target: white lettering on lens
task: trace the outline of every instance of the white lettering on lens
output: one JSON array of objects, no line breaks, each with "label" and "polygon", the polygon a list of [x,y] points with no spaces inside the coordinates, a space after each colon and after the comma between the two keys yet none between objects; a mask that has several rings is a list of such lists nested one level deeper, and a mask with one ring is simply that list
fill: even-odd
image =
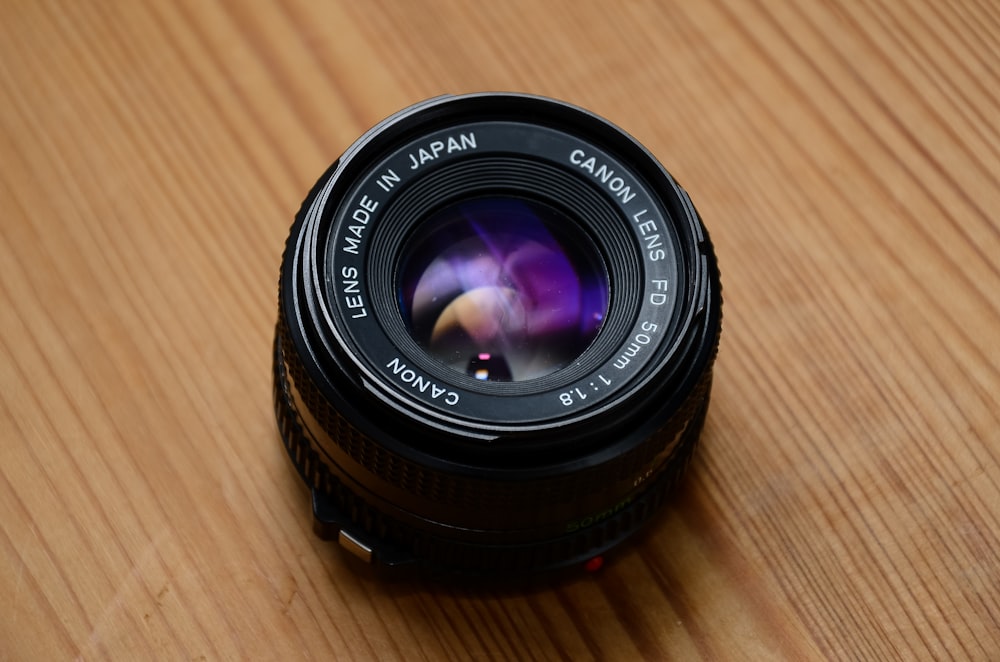
[{"label": "white lettering on lens", "polygon": [[359,319],[367,317],[367,312],[361,292],[360,283],[358,278],[359,272],[357,268],[352,266],[345,266],[341,268],[341,292],[343,296],[346,307],[352,311],[351,316],[352,319]]},{"label": "white lettering on lens", "polygon": [[459,402],[459,395],[455,392],[447,389],[417,373],[397,357],[385,365],[400,381],[422,394],[429,396],[433,400],[441,400],[445,405],[454,406]]},{"label": "white lettering on lens", "polygon": [[635,193],[621,176],[616,175],[615,171],[604,164],[598,164],[595,157],[589,156],[581,149],[574,149],[569,156],[569,161],[581,169],[586,171],[608,188],[613,195],[621,199],[623,203],[628,203],[635,197]]},{"label": "white lettering on lens", "polygon": [[[559,394],[559,401],[565,406],[572,406],[586,399],[587,395],[579,386],[570,391],[564,392]],[[597,392],[600,392],[604,388],[612,385],[612,381],[601,374],[596,375],[597,381],[589,381],[589,384],[583,388]]]},{"label": "white lettering on lens", "polygon": [[371,215],[379,205],[378,201],[372,200],[366,195],[362,195],[361,199],[351,215],[349,223],[352,223],[346,227],[343,236],[345,242],[342,247],[342,251],[355,255],[359,255],[359,248],[363,234],[368,224],[371,219]]},{"label": "white lettering on lens", "polygon": [[651,282],[654,287],[659,292],[652,292],[650,296],[650,302],[654,305],[663,305],[667,300],[667,296],[663,292],[668,289],[668,281],[663,279],[653,279]]},{"label": "white lettering on lens", "polygon": [[[652,341],[651,336],[646,333],[640,333],[635,335],[632,341],[624,347],[621,354],[612,365],[619,369],[623,369],[628,366],[632,359],[642,352]],[[644,331],[655,332],[656,325],[648,322],[644,322],[641,327]]]},{"label": "white lettering on lens", "polygon": [[400,175],[396,174],[394,170],[390,168],[383,174],[379,178],[376,183],[384,191],[389,191],[395,184],[401,181]]},{"label": "white lettering on lens", "polygon": [[475,132],[459,133],[456,137],[451,135],[441,140],[435,140],[409,154],[410,164],[410,169],[415,170],[427,163],[437,159],[443,154],[450,154],[477,148]]},{"label": "white lettering on lens", "polygon": [[645,218],[648,213],[648,209],[643,209],[633,215],[633,220],[636,224],[643,241],[646,245],[647,255],[650,261],[654,262],[662,260],[666,258],[666,253],[657,226],[655,219]]}]

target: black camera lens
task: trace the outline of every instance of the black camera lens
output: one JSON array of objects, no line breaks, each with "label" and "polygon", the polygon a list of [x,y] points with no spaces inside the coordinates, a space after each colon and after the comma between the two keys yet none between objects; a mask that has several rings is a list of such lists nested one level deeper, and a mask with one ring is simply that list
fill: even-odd
[{"label": "black camera lens", "polygon": [[296,468],[312,491],[316,530],[377,567],[475,574],[526,573],[574,565],[596,567],[604,554],[647,521],[685,470],[706,415],[721,321],[720,283],[711,243],[687,195],[645,149],[620,129],[584,110],[553,100],[517,94],[478,94],[432,99],[402,111],[369,130],[318,180],[295,219],[282,261],[274,361],[275,408],[281,435]]}]

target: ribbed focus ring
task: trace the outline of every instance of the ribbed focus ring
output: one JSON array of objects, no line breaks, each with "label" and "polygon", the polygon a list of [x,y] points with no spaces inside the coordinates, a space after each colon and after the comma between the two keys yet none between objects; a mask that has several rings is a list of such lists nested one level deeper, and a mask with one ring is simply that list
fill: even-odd
[{"label": "ribbed focus ring", "polygon": [[288,455],[299,474],[314,494],[327,499],[343,518],[375,542],[374,561],[389,557],[402,566],[408,563],[450,572],[470,572],[546,570],[582,561],[613,547],[633,532],[656,511],[684,474],[696,447],[708,404],[707,397],[693,404],[694,412],[687,428],[665,463],[666,468],[652,484],[623,511],[601,522],[572,534],[536,543],[513,545],[486,545],[440,538],[386,516],[346,488],[337,477],[303,429],[289,386],[286,357],[279,324],[274,345],[274,407],[279,430]]},{"label": "ribbed focus ring", "polygon": [[371,440],[342,416],[321,393],[307,374],[292,345],[283,315],[278,326],[278,336],[291,380],[309,413],[342,451],[377,477],[417,497],[462,508],[473,507],[480,510],[530,509],[533,504],[573,502],[593,493],[595,484],[609,484],[634,475],[670,442],[688,422],[697,406],[704,400],[709,384],[709,374],[694,388],[669,424],[630,451],[588,471],[577,472],[560,478],[511,482],[472,480],[452,474],[431,471],[396,454]]}]

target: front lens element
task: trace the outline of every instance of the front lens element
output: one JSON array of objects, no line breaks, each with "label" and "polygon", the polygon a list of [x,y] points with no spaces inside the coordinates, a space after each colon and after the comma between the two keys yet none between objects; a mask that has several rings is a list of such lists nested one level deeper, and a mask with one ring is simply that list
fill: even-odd
[{"label": "front lens element", "polygon": [[488,196],[458,201],[433,213],[416,227],[401,257],[397,283],[400,312],[412,337],[428,354],[447,366],[482,381],[523,381],[542,377],[570,364],[585,351],[598,334],[609,306],[609,277],[595,246],[574,221],[551,205],[513,196]]}]

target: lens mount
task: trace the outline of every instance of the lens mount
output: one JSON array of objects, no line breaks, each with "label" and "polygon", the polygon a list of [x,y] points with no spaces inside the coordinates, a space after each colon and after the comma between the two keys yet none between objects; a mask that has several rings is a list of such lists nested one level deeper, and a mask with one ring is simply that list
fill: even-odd
[{"label": "lens mount", "polygon": [[409,565],[455,572],[530,571],[567,565],[602,553],[635,530],[651,514],[687,464],[705,416],[721,322],[720,284],[711,243],[687,195],[645,149],[623,131],[587,111],[553,100],[517,94],[479,94],[433,99],[391,116],[361,137],[317,182],[297,216],[283,255],[275,352],[275,407],[285,446],[313,492],[316,521],[350,550],[383,566]]}]

